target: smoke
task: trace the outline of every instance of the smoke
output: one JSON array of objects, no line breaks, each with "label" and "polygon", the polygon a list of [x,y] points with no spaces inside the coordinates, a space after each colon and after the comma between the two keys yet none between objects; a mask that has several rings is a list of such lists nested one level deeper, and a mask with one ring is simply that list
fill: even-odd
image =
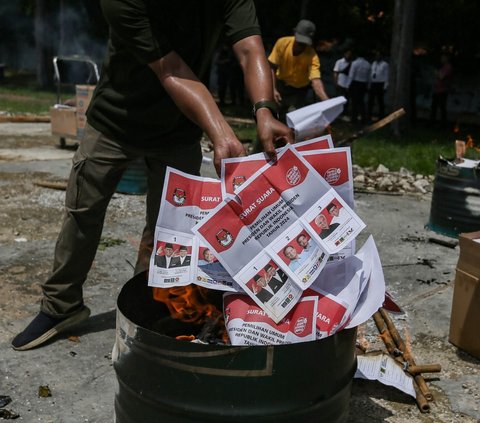
[{"label": "smoke", "polygon": [[88,56],[96,61],[102,60],[106,52],[106,48],[107,44],[106,39],[99,39],[93,35],[93,29],[91,26],[92,19],[89,15],[83,2],[77,2],[73,5],[69,2],[61,1],[58,16],[59,27],[58,54],[63,56],[78,55]]},{"label": "smoke", "polygon": [[[104,24],[99,7],[95,8],[82,1],[61,1],[46,2],[45,13],[43,20],[37,22],[37,30],[42,35],[36,39],[53,54],[65,56],[76,55],[88,56],[98,63],[102,61],[106,52],[107,42],[106,31],[99,29]],[[5,63],[10,70],[35,70],[37,64],[35,30],[35,9],[34,2],[16,1],[5,1],[0,3],[0,63]]]}]

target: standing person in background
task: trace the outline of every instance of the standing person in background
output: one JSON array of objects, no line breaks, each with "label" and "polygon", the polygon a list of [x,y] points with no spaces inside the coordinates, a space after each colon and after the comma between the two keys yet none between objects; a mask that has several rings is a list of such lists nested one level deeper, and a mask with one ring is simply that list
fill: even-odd
[{"label": "standing person in background", "polygon": [[141,157],[146,163],[148,184],[145,225],[140,244],[135,270],[136,274],[148,269],[165,174],[167,165],[194,175],[199,175],[202,159],[200,139],[204,131],[213,143],[214,165],[219,174],[221,159],[245,155],[244,148],[222,115],[206,85],[214,52],[223,33],[229,41],[242,68],[257,122],[257,135],[269,159],[276,159],[274,142],[293,142],[290,129],[277,120],[272,86],[271,71],[266,58],[253,0],[224,0],[168,2],[143,0],[100,0],[101,7],[109,27],[109,48],[99,81],[88,109],[85,134],[73,158],[73,165],[66,193],[65,217],[55,249],[53,271],[48,280],[42,284],[43,296],[39,313],[25,329],[12,340],[12,347],[17,350],[26,350],[39,346],[58,334],[66,331],[88,318],[90,311],[83,300],[83,287],[95,256],[100,239],[107,207],[128,164]]},{"label": "standing person in background", "polygon": [[449,91],[450,91],[453,77],[453,69],[451,64],[449,55],[445,53],[440,56],[440,67],[435,72],[435,78],[433,86],[433,91],[432,98],[430,119],[432,122],[436,120],[437,109],[440,109],[440,122],[443,128],[447,123],[447,103]]},{"label": "standing person in background", "polygon": [[384,97],[388,86],[389,70],[389,65],[382,57],[380,51],[376,50],[374,53],[374,59],[371,66],[370,75],[370,85],[368,95],[368,119],[372,119],[372,112],[376,102],[378,105],[378,118],[380,119],[385,116],[385,110]]},{"label": "standing person in background", "polygon": [[333,70],[334,85],[335,85],[337,96],[343,96],[347,99],[347,103],[344,106],[344,113],[348,116],[349,106],[348,83],[348,77],[352,61],[352,49],[346,49],[342,58],[336,61]]},{"label": "standing person in background", "polygon": [[367,92],[370,75],[370,64],[361,54],[354,59],[350,68],[348,79],[349,94],[351,101],[351,123],[358,123],[358,116],[360,115],[362,123],[367,123],[365,101],[365,96]]},{"label": "standing person in background", "polygon": [[313,41],[312,39],[315,34],[316,28],[313,22],[306,20],[300,20],[294,30],[294,36],[281,37],[275,44],[268,58],[272,70],[273,86],[275,100],[280,107],[280,119],[284,122],[286,113],[291,109],[301,108],[307,104],[307,97],[310,86],[312,87],[315,94],[323,101],[329,98],[326,93],[321,79],[320,66],[320,61],[317,54],[312,46]]}]

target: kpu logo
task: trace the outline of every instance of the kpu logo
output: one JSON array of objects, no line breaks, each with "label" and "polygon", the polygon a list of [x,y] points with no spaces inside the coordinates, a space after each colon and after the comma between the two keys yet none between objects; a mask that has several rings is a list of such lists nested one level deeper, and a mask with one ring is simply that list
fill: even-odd
[{"label": "kpu logo", "polygon": [[224,246],[222,247],[227,247],[233,243],[233,238],[231,234],[231,233],[224,229],[222,229],[216,234],[216,238],[220,245]]},{"label": "kpu logo", "polygon": [[232,184],[233,182],[233,188],[234,190],[240,186],[246,181],[246,177],[244,176],[235,176],[233,179]]},{"label": "kpu logo", "polygon": [[186,199],[186,194],[185,190],[179,188],[175,188],[173,194],[173,201],[175,204],[180,206],[184,204]]}]

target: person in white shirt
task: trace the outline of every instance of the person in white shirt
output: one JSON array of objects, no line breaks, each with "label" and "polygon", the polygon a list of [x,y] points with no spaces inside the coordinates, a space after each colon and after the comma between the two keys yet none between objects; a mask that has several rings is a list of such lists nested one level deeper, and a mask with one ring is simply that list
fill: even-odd
[{"label": "person in white shirt", "polygon": [[306,255],[308,258],[315,248],[310,241],[310,240],[306,235],[302,233],[303,234],[298,235],[296,239],[297,242],[303,249],[302,253]]},{"label": "person in white shirt", "polygon": [[352,63],[348,77],[348,81],[349,93],[352,105],[351,106],[351,120],[354,124],[358,122],[358,116],[360,115],[362,124],[367,122],[365,103],[365,96],[367,92],[368,84],[370,77],[370,63],[360,54]]},{"label": "person in white shirt", "polygon": [[343,96],[347,99],[347,103],[344,106],[344,112],[348,113],[349,102],[348,87],[348,76],[352,61],[352,53],[351,49],[345,50],[342,58],[336,61],[333,69],[333,73],[334,83],[336,90],[338,96]]},{"label": "person in white shirt", "polygon": [[292,271],[296,271],[304,263],[307,258],[307,256],[302,252],[303,253],[298,253],[294,246],[290,246],[292,245],[287,245],[283,250],[284,255],[290,260],[289,267]]},{"label": "person in white shirt", "polygon": [[382,57],[381,53],[378,50],[374,52],[374,59],[371,66],[370,77],[370,83],[368,99],[368,118],[371,119],[373,110],[376,102],[378,105],[378,118],[380,119],[385,116],[384,94],[388,86],[389,70],[389,65]]}]

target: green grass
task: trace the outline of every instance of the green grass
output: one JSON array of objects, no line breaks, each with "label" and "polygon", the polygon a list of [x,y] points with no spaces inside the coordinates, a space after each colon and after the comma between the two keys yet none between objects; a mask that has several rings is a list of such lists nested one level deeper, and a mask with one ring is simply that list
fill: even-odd
[{"label": "green grass", "polygon": [[376,168],[379,164],[382,164],[391,170],[398,170],[403,167],[413,172],[430,175],[435,173],[435,167],[436,159],[441,155],[447,158],[453,158],[455,154],[455,148],[454,141],[456,138],[454,134],[447,129],[443,131],[425,127],[420,127],[413,130],[408,134],[398,140],[392,137],[388,128],[378,133],[373,133],[367,137],[357,139],[352,144],[352,162],[363,167],[372,167]]},{"label": "green grass", "polygon": [[36,82],[33,74],[27,73],[7,74],[6,77],[0,81],[0,111],[15,114],[27,113],[40,114],[49,114],[49,108],[56,103],[56,93],[53,89],[49,90],[40,90],[36,88]]},{"label": "green grass", "polygon": [[[403,167],[413,172],[428,175],[434,174],[436,159],[441,155],[447,158],[453,158],[455,154],[455,147],[454,142],[457,137],[450,129],[443,130],[430,128],[421,122],[418,127],[414,129],[407,135],[398,140],[393,137],[389,128],[385,128],[362,138],[356,139],[351,145],[353,163],[365,167],[377,167],[380,163],[393,171],[398,170]],[[338,141],[345,138],[354,133],[354,128],[342,122],[333,124],[333,141]],[[231,124],[239,139],[256,139],[256,134],[254,125],[239,125]],[[465,139],[465,136],[460,136],[460,139]],[[475,129],[470,128],[474,134]]]}]

